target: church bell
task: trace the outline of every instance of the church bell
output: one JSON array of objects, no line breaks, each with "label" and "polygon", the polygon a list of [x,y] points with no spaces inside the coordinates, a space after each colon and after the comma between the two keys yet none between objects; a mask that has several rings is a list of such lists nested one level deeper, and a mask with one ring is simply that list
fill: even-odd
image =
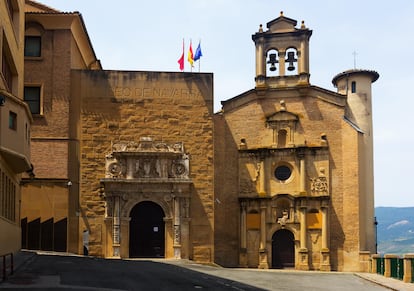
[{"label": "church bell", "polygon": [[286,69],[289,71],[293,71],[295,68],[293,64],[295,62],[297,62],[297,59],[295,59],[294,54],[294,52],[288,52],[288,56],[286,60],[289,64],[288,68]]},{"label": "church bell", "polygon": [[278,62],[276,58],[276,54],[272,53],[273,54],[269,54],[269,61],[266,63],[271,64],[270,69],[271,72],[276,71],[276,68],[275,63],[277,63]]}]

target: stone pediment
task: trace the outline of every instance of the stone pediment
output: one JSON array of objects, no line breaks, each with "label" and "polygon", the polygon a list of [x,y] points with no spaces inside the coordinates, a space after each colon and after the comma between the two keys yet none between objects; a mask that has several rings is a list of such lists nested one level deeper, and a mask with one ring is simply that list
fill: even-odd
[{"label": "stone pediment", "polygon": [[267,23],[267,27],[271,33],[280,32],[289,32],[294,31],[296,30],[295,26],[297,25],[297,21],[293,19],[285,17],[282,12],[281,12],[279,17]]},{"label": "stone pediment", "polygon": [[293,113],[286,111],[282,111],[284,110],[280,111],[279,111],[271,115],[266,118],[266,124],[271,128],[278,124],[287,122],[289,123],[298,121],[299,119],[297,115]]}]

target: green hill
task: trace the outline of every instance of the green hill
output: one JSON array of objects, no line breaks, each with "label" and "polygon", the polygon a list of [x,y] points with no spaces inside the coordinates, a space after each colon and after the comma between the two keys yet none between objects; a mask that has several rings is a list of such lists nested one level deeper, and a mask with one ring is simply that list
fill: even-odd
[{"label": "green hill", "polygon": [[377,219],[378,253],[383,254],[399,254],[414,253],[414,207],[377,207],[375,210],[375,215]]}]

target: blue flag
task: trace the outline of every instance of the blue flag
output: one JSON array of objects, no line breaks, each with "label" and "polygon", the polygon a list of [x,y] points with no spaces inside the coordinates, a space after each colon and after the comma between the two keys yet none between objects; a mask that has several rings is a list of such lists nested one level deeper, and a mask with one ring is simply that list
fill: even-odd
[{"label": "blue flag", "polygon": [[202,55],[201,47],[200,43],[199,43],[194,56],[193,60],[196,61],[200,59]]}]

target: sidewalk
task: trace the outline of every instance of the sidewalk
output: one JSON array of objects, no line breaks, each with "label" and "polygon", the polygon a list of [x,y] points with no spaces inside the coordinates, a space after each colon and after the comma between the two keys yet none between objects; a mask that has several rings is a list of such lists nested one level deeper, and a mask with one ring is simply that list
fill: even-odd
[{"label": "sidewalk", "polygon": [[414,283],[405,283],[402,281],[392,278],[388,278],[378,274],[374,273],[355,273],[355,275],[360,277],[366,280],[368,280],[381,286],[386,287],[392,290],[405,291],[414,291]]}]

